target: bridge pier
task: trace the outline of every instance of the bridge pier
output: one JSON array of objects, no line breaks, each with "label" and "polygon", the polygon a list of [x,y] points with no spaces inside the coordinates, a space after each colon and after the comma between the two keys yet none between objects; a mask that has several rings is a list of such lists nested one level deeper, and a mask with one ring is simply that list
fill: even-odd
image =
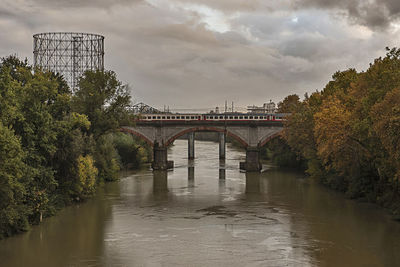
[{"label": "bridge pier", "polygon": [[167,147],[161,146],[160,146],[156,143],[153,148],[153,159],[152,166],[153,170],[163,170],[172,169],[173,167],[173,161],[168,161],[167,152]]},{"label": "bridge pier", "polygon": [[262,167],[260,161],[260,151],[258,147],[247,147],[246,150],[246,161],[244,162],[240,162],[240,169],[245,170],[248,172],[258,172],[260,171]]},{"label": "bridge pier", "polygon": [[225,133],[219,133],[219,158],[221,159],[225,159],[226,157],[226,142]]},{"label": "bridge pier", "polygon": [[188,132],[188,158],[190,159],[194,159],[195,155],[194,157],[195,141],[195,134],[194,132],[190,132],[189,134]]}]

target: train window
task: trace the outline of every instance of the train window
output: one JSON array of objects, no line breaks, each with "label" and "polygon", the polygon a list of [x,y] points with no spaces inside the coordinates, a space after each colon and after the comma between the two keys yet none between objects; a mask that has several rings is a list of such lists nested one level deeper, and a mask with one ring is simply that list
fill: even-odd
[{"label": "train window", "polygon": [[162,119],[165,119],[165,116],[162,116]]},{"label": "train window", "polygon": [[240,116],[239,119],[243,119],[243,116]]},{"label": "train window", "polygon": [[196,117],[192,116],[191,115],[191,119],[194,119]]},{"label": "train window", "polygon": [[188,116],[186,116],[186,119],[190,119],[190,117]]},{"label": "train window", "polygon": [[249,116],[249,119],[253,119],[253,116]]},{"label": "train window", "polygon": [[152,119],[156,119],[156,116],[153,116]]},{"label": "train window", "polygon": [[175,116],[172,116],[171,119],[175,119]]},{"label": "train window", "polygon": [[167,116],[167,119],[170,119],[170,116]]},{"label": "train window", "polygon": [[221,119],[222,119],[225,117],[223,116],[218,117]]},{"label": "train window", "polygon": [[161,119],[161,117],[159,116],[157,116],[157,119]]},{"label": "train window", "polygon": [[244,116],[244,119],[248,119],[248,116]]},{"label": "train window", "polygon": [[237,115],[236,117],[235,115],[234,119],[238,119]]},{"label": "train window", "polygon": [[233,119],[233,117],[231,116],[229,116],[229,119]]}]

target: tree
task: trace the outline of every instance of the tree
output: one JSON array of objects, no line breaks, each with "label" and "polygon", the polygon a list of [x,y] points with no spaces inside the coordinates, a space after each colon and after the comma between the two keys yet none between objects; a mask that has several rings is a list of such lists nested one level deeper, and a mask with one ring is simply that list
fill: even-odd
[{"label": "tree", "polygon": [[101,135],[118,130],[121,126],[131,124],[132,118],[129,111],[131,103],[131,98],[129,94],[128,87],[117,80],[115,72],[110,71],[86,71],[81,79],[79,83],[79,87],[72,101],[74,111],[86,115],[91,123],[89,133],[94,135],[95,140]]},{"label": "tree", "polygon": [[295,111],[300,104],[300,99],[298,95],[294,94],[286,97],[285,98],[283,101],[278,103],[278,113],[291,113]]},{"label": "tree", "polygon": [[96,180],[98,172],[97,168],[94,165],[94,161],[91,155],[86,156],[79,156],[77,160],[77,169],[78,183],[75,184],[75,191],[77,199],[85,199],[93,195],[95,191],[96,187]]},{"label": "tree", "polygon": [[379,172],[380,173],[384,172],[386,179],[388,179],[397,186],[400,181],[400,108],[400,88],[396,88],[386,94],[385,98],[380,102],[374,105],[371,111],[371,115],[373,123],[373,129],[381,142],[387,153],[387,160],[384,161]]},{"label": "tree", "polygon": [[12,130],[4,126],[0,120],[0,239],[21,231],[28,229],[28,220],[29,208],[25,205],[26,193],[26,177],[24,177],[26,169],[23,161],[24,153],[21,147],[20,141],[14,134]]},{"label": "tree", "polygon": [[133,118],[129,111],[131,100],[127,86],[118,81],[114,72],[110,71],[86,71],[81,79],[79,83],[79,88],[72,100],[73,110],[87,116],[91,124],[87,134],[92,137],[96,143],[94,154],[95,164],[99,172],[99,179],[102,181],[110,181],[118,179],[120,167],[118,154],[112,141],[111,133],[118,131],[121,126],[131,124]]}]

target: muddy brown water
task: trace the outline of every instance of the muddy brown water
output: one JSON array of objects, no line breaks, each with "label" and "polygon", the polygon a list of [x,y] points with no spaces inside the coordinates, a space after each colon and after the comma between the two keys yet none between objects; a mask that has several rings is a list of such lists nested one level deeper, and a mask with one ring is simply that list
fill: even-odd
[{"label": "muddy brown water", "polygon": [[187,161],[187,141],[178,139],[169,151],[169,158],[175,161],[174,171],[154,173],[147,169],[125,175],[119,182],[108,184],[100,190],[95,198],[85,203],[67,208],[35,227],[29,232],[0,241],[0,266],[40,266],[44,267],[65,266],[306,266],[400,266],[400,223],[394,221],[379,207],[346,199],[343,195],[329,190],[304,177],[302,173],[284,170],[264,164],[265,171],[260,174],[246,174],[238,170],[239,162],[245,157],[243,152],[228,146],[226,162],[218,161],[218,143],[196,141],[196,160]]}]

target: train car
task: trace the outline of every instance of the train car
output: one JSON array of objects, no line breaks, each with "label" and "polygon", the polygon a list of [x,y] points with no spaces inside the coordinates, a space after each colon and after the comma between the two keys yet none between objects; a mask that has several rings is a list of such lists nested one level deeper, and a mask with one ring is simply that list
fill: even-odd
[{"label": "train car", "polygon": [[137,121],[201,121],[199,120],[207,121],[282,121],[287,114],[278,113],[270,114],[263,114],[241,113],[223,113],[219,114],[215,113],[209,113],[205,114],[143,114],[138,117]]},{"label": "train car", "polygon": [[187,121],[202,120],[202,118],[203,118],[201,114],[140,114],[138,118],[139,121]]}]

